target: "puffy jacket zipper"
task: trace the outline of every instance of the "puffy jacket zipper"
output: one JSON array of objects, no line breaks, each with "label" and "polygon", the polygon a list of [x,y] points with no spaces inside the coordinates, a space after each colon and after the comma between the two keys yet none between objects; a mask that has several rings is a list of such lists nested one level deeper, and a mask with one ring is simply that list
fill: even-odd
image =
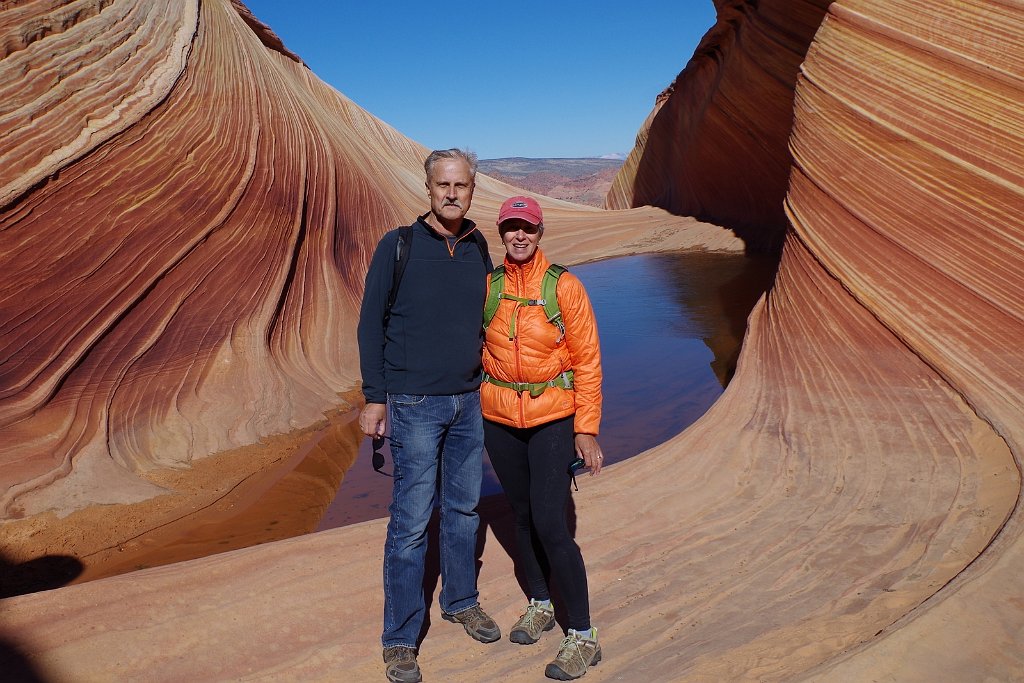
[{"label": "puffy jacket zipper", "polygon": [[[520,338],[517,333],[513,341],[515,361],[516,381],[520,381],[523,376],[521,360],[521,353]],[[525,288],[523,276],[522,266],[516,268],[515,273],[515,296],[522,296],[525,292]],[[518,398],[519,420],[519,427],[525,428],[526,424],[523,392],[519,392]],[[517,304],[512,313],[513,316],[518,315],[521,309]],[[510,317],[510,326],[513,321]]]}]

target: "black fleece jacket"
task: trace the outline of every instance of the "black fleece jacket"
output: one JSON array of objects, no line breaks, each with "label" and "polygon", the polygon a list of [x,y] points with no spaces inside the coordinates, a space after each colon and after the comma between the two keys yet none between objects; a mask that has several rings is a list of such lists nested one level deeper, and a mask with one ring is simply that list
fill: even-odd
[{"label": "black fleece jacket", "polygon": [[367,273],[358,329],[358,338],[363,393],[367,403],[385,403],[387,394],[451,395],[477,390],[481,381],[482,319],[487,274],[493,269],[489,256],[485,258],[471,233],[477,226],[465,218],[458,238],[446,238],[428,225],[423,216],[413,224],[409,259],[385,330],[384,315],[395,266],[398,228],[387,232],[378,244]]}]

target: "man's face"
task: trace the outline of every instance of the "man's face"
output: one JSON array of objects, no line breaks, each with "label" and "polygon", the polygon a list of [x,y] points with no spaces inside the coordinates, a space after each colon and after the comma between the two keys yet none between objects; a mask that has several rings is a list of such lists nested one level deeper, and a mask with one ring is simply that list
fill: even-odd
[{"label": "man's face", "polygon": [[432,176],[427,179],[426,186],[430,200],[431,209],[435,216],[445,221],[460,221],[470,208],[475,187],[468,163],[460,159],[443,159],[434,164]]}]

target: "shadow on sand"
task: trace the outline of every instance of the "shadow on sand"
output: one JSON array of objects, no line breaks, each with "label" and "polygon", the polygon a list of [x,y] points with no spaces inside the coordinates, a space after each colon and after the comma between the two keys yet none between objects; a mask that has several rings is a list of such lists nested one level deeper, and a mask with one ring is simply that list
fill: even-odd
[{"label": "shadow on sand", "polygon": [[[523,606],[528,602],[526,584],[516,561],[517,547],[514,515],[503,493],[481,498],[478,510],[480,521],[476,551],[476,569],[478,576],[482,565],[482,558],[487,540],[487,528],[491,530],[496,540],[513,561],[515,576],[523,596],[522,600]],[[430,608],[439,588],[440,578],[439,533],[439,514],[435,508],[428,526],[427,534],[428,540],[423,587],[423,596],[426,613],[424,624],[416,644],[421,645],[430,627]],[[550,569],[542,552],[539,556],[550,587],[552,600],[555,606],[557,622],[565,632],[567,619],[558,591],[556,582],[552,581]],[[569,530],[575,539],[577,523],[574,500],[570,497],[567,509]],[[502,636],[506,637],[510,624],[498,624],[502,629]],[[486,609],[486,596],[481,596],[481,604]]]},{"label": "shadow on sand", "polygon": [[[57,588],[68,584],[81,574],[84,568],[78,558],[56,555],[39,557],[22,563],[11,562],[7,557],[0,555],[0,599]],[[12,683],[47,683],[47,679],[33,665],[28,657],[8,635],[0,632],[0,668],[2,680]],[[0,604],[0,619],[4,608]],[[0,620],[0,631],[4,627]]]}]

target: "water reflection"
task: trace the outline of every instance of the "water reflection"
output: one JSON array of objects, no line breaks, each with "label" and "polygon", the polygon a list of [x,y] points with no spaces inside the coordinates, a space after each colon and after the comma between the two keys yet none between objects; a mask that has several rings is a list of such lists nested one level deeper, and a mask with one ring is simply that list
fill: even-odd
[{"label": "water reflection", "polygon": [[[584,283],[596,311],[602,347],[604,378],[604,408],[600,440],[608,464],[633,456],[678,434],[707,411],[732,376],[750,310],[773,279],[777,260],[733,254],[687,252],[626,257],[577,266],[571,269]],[[368,439],[364,441],[359,455],[318,529],[330,528],[387,515],[392,479],[372,472]],[[500,493],[500,486],[486,461],[483,495]]]},{"label": "water reflection", "polygon": [[687,252],[628,257],[574,267],[572,271],[584,282],[595,308],[601,338],[604,374],[604,408],[600,441],[608,464],[633,456],[678,434],[707,411],[721,393],[734,372],[748,314],[773,277],[775,261],[721,253]]}]

